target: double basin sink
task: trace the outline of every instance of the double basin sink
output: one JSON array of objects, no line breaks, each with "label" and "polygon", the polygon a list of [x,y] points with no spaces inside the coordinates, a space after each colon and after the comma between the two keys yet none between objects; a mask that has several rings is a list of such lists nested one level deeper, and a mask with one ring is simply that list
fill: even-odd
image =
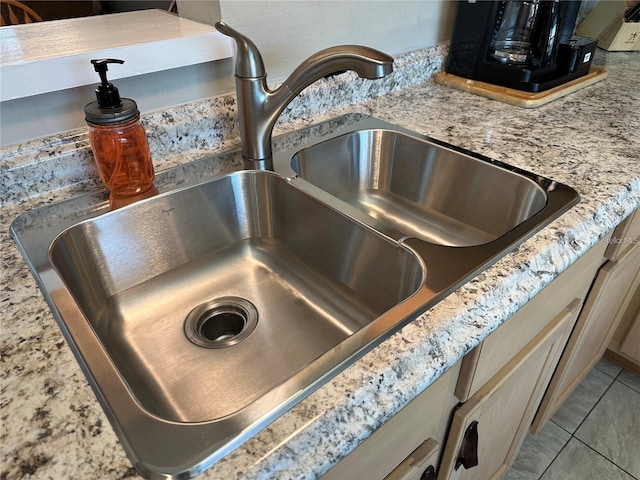
[{"label": "double basin sink", "polygon": [[108,214],[92,195],[26,212],[12,224],[12,233],[68,341],[129,456],[140,473],[150,478],[188,478],[203,471],[367,352],[575,204],[580,197],[565,185],[436,141],[368,117],[346,116],[319,138],[310,138],[274,158],[275,172],[237,171],[179,188]]}]

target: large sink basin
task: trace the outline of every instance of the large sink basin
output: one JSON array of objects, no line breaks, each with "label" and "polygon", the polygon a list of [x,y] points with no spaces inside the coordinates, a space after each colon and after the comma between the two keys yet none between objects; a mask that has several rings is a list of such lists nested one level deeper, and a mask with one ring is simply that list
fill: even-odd
[{"label": "large sink basin", "polygon": [[293,157],[292,167],[300,177],[384,223],[394,227],[408,236],[443,245],[456,246],[470,246],[483,244],[495,240],[543,209],[547,200],[546,191],[534,181],[521,174],[442,145],[395,131],[381,128],[354,131],[301,150]]},{"label": "large sink basin", "polygon": [[570,187],[373,119],[348,115],[274,140],[276,172],[242,171],[201,180],[221,163],[235,163],[236,151],[158,173],[157,182],[161,195],[109,213],[104,193],[87,195],[26,212],[13,222],[11,232],[68,342],[138,472],[150,478],[189,478],[202,472],[356,360],[575,204],[579,197]]},{"label": "large sink basin", "polygon": [[[300,191],[284,178],[268,172],[246,171],[232,174],[73,226],[55,239],[50,250],[51,262],[137,401],[151,414],[173,422],[200,422],[219,419],[240,412],[316,360],[323,371],[336,365],[336,358],[317,360],[325,353],[416,292],[423,283],[424,272],[421,261],[412,251],[373,232]],[[285,385],[290,397],[302,386],[296,381]]]}]

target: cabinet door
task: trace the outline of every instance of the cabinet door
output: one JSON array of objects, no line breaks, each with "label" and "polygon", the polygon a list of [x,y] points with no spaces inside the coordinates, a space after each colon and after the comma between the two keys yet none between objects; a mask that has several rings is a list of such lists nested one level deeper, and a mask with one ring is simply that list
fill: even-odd
[{"label": "cabinet door", "polygon": [[473,396],[455,412],[437,480],[488,480],[500,477],[512,463],[525,437],[542,395],[578,314],[581,303],[577,298],[564,310],[513,359]]},{"label": "cabinet door", "polygon": [[[604,353],[606,357],[630,371],[640,376],[640,271],[638,271],[625,300],[629,302],[623,302],[619,313],[620,319],[617,329],[608,345],[608,350]],[[626,308],[623,307],[627,303]]]},{"label": "cabinet door", "polygon": [[532,432],[537,432],[573,391],[603,355],[608,344],[611,339],[629,299],[629,291],[640,266],[640,245],[630,249],[615,262],[608,262],[601,268],[591,289],[573,332],[532,425]]}]

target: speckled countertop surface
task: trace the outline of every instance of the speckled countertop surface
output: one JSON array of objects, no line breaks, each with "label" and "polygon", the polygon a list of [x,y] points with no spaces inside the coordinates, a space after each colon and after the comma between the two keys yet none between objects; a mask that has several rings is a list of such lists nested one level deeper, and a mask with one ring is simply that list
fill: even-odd
[{"label": "speckled countertop surface", "polygon": [[[640,53],[596,53],[596,64],[608,70],[608,79],[536,110],[525,110],[439,86],[426,79],[441,60],[441,52],[436,50],[405,56],[396,76],[373,95],[390,92],[367,101],[370,90],[349,91],[345,83],[321,87],[339,89],[359,104],[337,101],[339,108],[305,109],[299,104],[279,128],[280,132],[349,112],[362,112],[566,183],[576,189],[583,199],[577,206],[344,371],[203,474],[200,479],[317,478],[532,297],[638,206],[640,197]],[[8,233],[10,222],[24,210],[98,188],[83,130],[49,139],[6,149],[2,153],[2,210],[0,214],[2,252],[0,409],[1,478],[72,478],[112,479],[137,477]],[[145,116],[158,171],[237,144],[233,97],[221,97],[189,107],[191,117],[185,122],[182,109]],[[418,60],[422,55],[437,59],[426,66]],[[404,81],[401,77],[417,79],[416,67],[426,81]],[[239,167],[233,163],[219,166],[220,171]]]}]

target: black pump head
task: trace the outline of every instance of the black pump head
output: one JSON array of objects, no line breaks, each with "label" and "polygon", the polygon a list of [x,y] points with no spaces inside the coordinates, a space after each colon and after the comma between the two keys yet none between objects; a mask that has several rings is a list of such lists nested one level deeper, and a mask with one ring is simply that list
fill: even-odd
[{"label": "black pump head", "polygon": [[92,59],[91,62],[94,66],[95,71],[99,74],[101,81],[101,85],[98,86],[95,91],[97,100],[99,104],[100,108],[106,109],[111,108],[117,108],[122,106],[122,102],[117,88],[107,80],[108,63],[116,63],[123,64],[125,61],[118,59]]},{"label": "black pump head", "polygon": [[123,123],[131,120],[136,117],[139,113],[136,102],[130,99],[120,97],[118,89],[111,83],[107,80],[108,63],[117,63],[121,64],[125,61],[117,59],[94,59],[90,61],[94,66],[95,71],[100,75],[101,83],[95,90],[97,100],[90,103],[85,106],[85,119],[90,123],[98,125],[111,125]]}]

